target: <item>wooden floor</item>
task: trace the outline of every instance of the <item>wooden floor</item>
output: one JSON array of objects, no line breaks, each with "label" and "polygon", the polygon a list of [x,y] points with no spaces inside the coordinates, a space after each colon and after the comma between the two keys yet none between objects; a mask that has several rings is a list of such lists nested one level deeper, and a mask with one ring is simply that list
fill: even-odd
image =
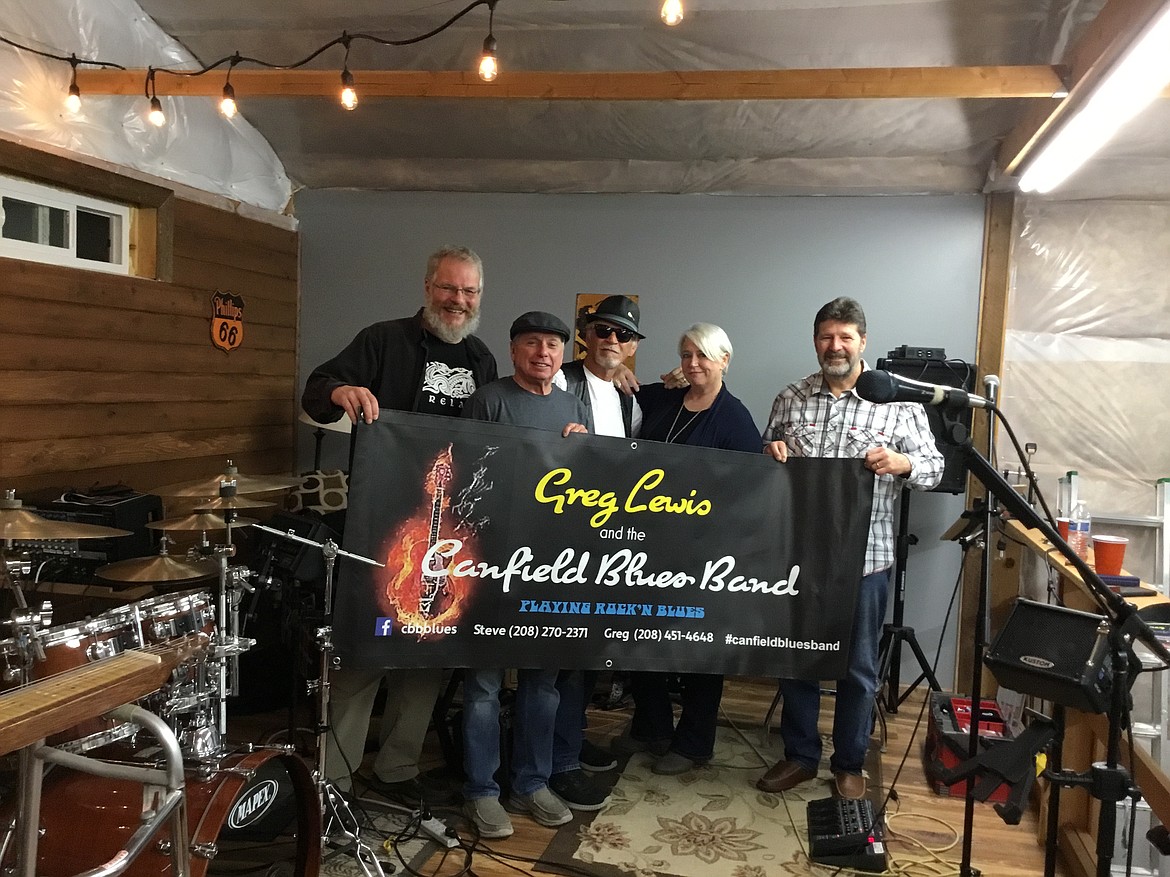
[{"label": "wooden floor", "polygon": [[[927,725],[925,718],[917,724],[923,701],[921,690],[912,694],[895,715],[889,717],[888,742],[882,757],[882,780],[887,793],[893,783],[894,795],[886,809],[893,816],[887,834],[893,863],[910,865],[900,872],[913,877],[937,877],[959,873],[962,851],[964,799],[937,795],[928,785],[923,772],[922,747]],[[1019,826],[1006,826],[988,804],[975,804],[971,864],[986,877],[1034,877],[1043,873],[1044,851],[1036,839],[1036,814],[1029,812]],[[520,816],[514,816],[515,833],[511,838],[490,843],[496,858],[484,851],[475,851],[470,867],[477,877],[501,877],[534,872],[531,862],[545,850],[554,832]],[[768,758],[776,758],[781,750],[777,734],[763,732],[763,721],[776,687],[773,681],[728,679],[722,703],[724,719],[737,725],[768,749],[762,750]],[[629,719],[629,710],[590,710],[589,737],[602,745],[622,731]],[[426,873],[441,877],[452,877],[462,871],[462,857],[451,856],[437,872],[432,865]],[[438,749],[429,740],[423,769],[442,765]],[[832,869],[815,867],[809,873],[832,874]],[[935,860],[929,865],[911,863],[907,860]],[[822,717],[822,727],[828,728],[827,714]],[[1069,872],[1058,865],[1058,876]],[[831,709],[831,698],[824,699]]]}]

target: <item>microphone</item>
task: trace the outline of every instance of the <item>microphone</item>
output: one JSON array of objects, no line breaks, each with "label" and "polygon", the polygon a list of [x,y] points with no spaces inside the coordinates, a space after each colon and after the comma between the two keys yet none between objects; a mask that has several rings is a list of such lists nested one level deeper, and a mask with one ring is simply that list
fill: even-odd
[{"label": "microphone", "polygon": [[861,398],[874,403],[903,402],[912,402],[933,406],[940,406],[950,409],[975,408],[994,409],[994,404],[991,400],[956,388],[917,381],[899,376],[884,370],[866,369],[858,378],[854,389]]}]

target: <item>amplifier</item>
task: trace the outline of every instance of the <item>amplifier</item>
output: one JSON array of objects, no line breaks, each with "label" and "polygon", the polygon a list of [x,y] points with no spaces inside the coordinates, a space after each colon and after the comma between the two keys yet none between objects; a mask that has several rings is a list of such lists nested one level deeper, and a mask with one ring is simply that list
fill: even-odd
[{"label": "amplifier", "polygon": [[56,581],[91,583],[96,568],[116,561],[147,556],[155,553],[153,533],[146,528],[146,524],[163,518],[162,499],[156,495],[135,493],[127,488],[87,494],[61,490],[40,491],[26,498],[25,507],[46,519],[117,528],[131,531],[129,536],[96,539],[40,540],[18,540],[17,545],[31,554],[38,562],[49,561],[55,563],[51,572]]},{"label": "amplifier", "polygon": [[1103,713],[1109,708],[1113,670],[1107,635],[1107,620],[1102,616],[1018,598],[1007,621],[983,660],[1000,684],[1010,689],[1088,713]]}]

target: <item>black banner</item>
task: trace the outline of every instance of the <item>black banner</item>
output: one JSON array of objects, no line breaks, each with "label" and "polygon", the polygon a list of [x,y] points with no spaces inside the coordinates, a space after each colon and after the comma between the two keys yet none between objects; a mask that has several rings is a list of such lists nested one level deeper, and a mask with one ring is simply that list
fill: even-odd
[{"label": "black banner", "polygon": [[570,435],[467,420],[385,411],[371,427],[359,423],[343,548],[387,564],[383,569],[342,559],[335,602],[334,639],[344,667],[475,666],[647,669],[829,678],[842,676],[868,533],[873,479],[859,460],[793,459],[782,466],[767,456],[602,436]]}]

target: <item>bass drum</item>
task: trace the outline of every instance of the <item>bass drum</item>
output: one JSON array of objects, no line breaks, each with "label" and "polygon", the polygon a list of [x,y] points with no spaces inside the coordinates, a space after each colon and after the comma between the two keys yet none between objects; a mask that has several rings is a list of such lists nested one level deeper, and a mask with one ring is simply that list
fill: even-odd
[{"label": "bass drum", "polygon": [[[226,757],[208,780],[198,781],[190,771],[187,776],[187,801],[192,877],[247,874],[262,877],[317,876],[320,865],[321,818],[314,784],[302,759],[279,750],[261,750]],[[37,874],[41,877],[69,877],[111,861],[140,823],[144,789],[140,783],[102,778],[56,768],[44,778]],[[176,874],[173,862],[165,847],[171,836],[169,821],[158,829],[153,840],[123,873],[128,877],[155,877]]]}]

